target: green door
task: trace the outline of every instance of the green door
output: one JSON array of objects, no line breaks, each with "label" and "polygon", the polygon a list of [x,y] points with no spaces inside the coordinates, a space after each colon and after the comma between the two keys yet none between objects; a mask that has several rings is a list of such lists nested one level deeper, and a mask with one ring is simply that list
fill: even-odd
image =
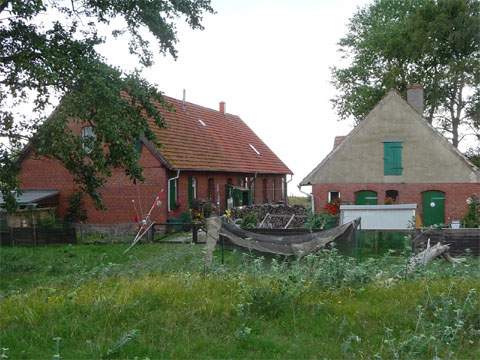
[{"label": "green door", "polygon": [[377,205],[377,193],[373,191],[359,191],[355,193],[355,204],[358,205]]},{"label": "green door", "polygon": [[242,190],[241,190],[237,188],[233,188],[232,192],[233,200],[233,206],[235,207],[242,206],[243,204],[243,195]]},{"label": "green door", "polygon": [[429,226],[437,224],[445,224],[445,193],[438,191],[427,191],[422,194],[423,198],[422,204],[423,208],[423,226]]}]

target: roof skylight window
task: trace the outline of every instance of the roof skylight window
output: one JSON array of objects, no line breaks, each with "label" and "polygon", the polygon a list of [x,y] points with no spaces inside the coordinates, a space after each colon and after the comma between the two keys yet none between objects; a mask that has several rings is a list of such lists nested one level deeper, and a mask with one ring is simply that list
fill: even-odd
[{"label": "roof skylight window", "polygon": [[260,152],[256,149],[254,145],[250,144],[249,145],[254,152],[258,155],[260,155]]},{"label": "roof skylight window", "polygon": [[203,126],[204,126],[205,128],[206,124],[203,120],[199,119],[198,118],[199,123]]}]

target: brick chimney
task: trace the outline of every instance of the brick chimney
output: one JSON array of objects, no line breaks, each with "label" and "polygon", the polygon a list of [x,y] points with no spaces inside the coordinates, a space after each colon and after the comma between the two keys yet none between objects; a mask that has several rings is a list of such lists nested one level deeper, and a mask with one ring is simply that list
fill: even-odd
[{"label": "brick chimney", "polygon": [[418,84],[413,84],[407,87],[407,102],[415,109],[421,114],[423,114],[424,110],[424,89],[422,85]]},{"label": "brick chimney", "polygon": [[222,100],[219,104],[219,111],[223,114],[225,114],[226,103],[223,101]]}]

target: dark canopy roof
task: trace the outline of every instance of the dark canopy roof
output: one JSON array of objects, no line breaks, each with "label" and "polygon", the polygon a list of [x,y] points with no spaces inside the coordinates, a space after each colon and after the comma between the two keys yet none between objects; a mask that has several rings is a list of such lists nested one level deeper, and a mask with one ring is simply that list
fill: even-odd
[{"label": "dark canopy roof", "polygon": [[[56,196],[59,192],[56,190],[23,190],[21,194],[16,196],[16,200],[19,205],[35,205],[42,200],[44,200]],[[4,200],[2,195],[0,193],[0,206],[4,205]]]}]

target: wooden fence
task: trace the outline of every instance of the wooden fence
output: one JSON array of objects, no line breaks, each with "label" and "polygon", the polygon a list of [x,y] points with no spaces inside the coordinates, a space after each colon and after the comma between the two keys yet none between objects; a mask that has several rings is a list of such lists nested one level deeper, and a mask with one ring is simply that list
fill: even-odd
[{"label": "wooden fence", "polygon": [[433,245],[439,242],[450,246],[450,254],[457,255],[464,254],[467,252],[480,257],[480,229],[429,229],[417,233],[412,240],[412,246],[415,253],[423,250],[427,245],[428,240],[430,239],[430,244]]},{"label": "wooden fence", "polygon": [[39,227],[17,228],[11,227],[0,230],[0,245],[8,246],[27,245],[32,246],[54,244],[71,244],[76,243],[76,232],[74,228],[69,226],[63,226],[61,227]]}]

